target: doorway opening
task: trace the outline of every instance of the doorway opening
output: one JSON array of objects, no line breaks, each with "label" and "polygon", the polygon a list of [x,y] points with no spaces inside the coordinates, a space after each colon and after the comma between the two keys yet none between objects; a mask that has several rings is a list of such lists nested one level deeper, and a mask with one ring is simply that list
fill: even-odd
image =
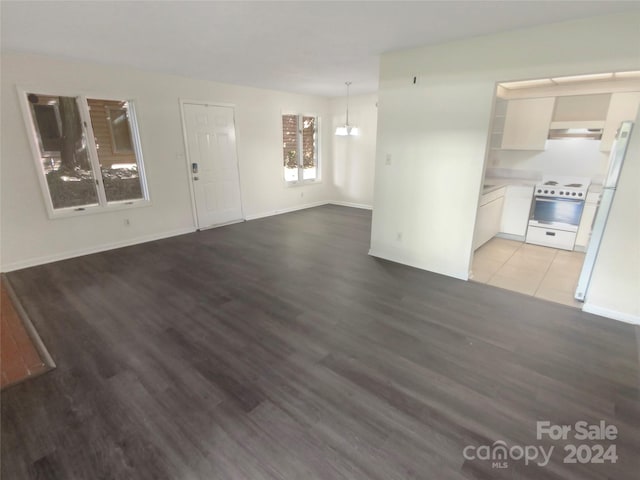
[{"label": "doorway opening", "polygon": [[588,292],[588,283],[602,235],[631,132],[640,104],[640,72],[616,72],[497,83],[475,228],[470,279],[567,305],[580,308]]}]

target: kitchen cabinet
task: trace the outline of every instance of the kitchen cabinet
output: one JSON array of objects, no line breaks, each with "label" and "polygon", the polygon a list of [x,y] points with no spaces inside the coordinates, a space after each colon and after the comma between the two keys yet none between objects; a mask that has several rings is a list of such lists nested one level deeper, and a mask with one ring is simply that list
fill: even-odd
[{"label": "kitchen cabinet", "polygon": [[600,145],[600,150],[607,153],[611,150],[614,139],[621,122],[627,120],[634,120],[636,119],[640,103],[640,92],[625,92],[621,93],[612,93],[605,123],[603,133]]},{"label": "kitchen cabinet", "polygon": [[507,102],[501,148],[513,150],[544,150],[553,113],[555,101],[555,97],[514,99]]},{"label": "kitchen cabinet", "polygon": [[596,125],[591,128],[603,128],[604,123],[610,105],[611,93],[601,93],[599,94],[591,94],[565,95],[556,97],[553,114],[551,128],[554,128],[554,124],[561,124],[556,128],[579,128],[581,123],[591,123]]},{"label": "kitchen cabinet", "polygon": [[506,189],[500,228],[500,232],[506,234],[520,237],[524,240],[529,219],[534,187],[525,185],[508,185]]},{"label": "kitchen cabinet", "polygon": [[590,192],[587,195],[576,238],[575,245],[575,250],[586,251],[586,249],[590,239],[593,222],[598,206],[600,195],[600,193]]},{"label": "kitchen cabinet", "polygon": [[494,111],[494,115],[491,127],[490,146],[491,150],[501,149],[507,107],[508,101],[504,99],[497,97],[495,101]]},{"label": "kitchen cabinet", "polygon": [[505,188],[501,188],[482,195],[476,218],[476,223],[473,246],[474,251],[496,235],[500,229],[504,199]]}]

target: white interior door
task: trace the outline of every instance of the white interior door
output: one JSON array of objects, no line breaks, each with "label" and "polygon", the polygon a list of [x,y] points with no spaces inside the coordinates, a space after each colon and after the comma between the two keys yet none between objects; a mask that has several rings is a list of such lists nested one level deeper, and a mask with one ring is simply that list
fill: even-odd
[{"label": "white interior door", "polygon": [[188,155],[196,209],[198,228],[204,228],[243,219],[240,189],[233,108],[199,104],[184,104],[184,116]]}]

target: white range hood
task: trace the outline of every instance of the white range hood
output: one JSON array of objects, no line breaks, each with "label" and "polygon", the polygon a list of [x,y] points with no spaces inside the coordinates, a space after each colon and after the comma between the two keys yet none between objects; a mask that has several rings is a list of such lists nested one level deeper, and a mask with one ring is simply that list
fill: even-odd
[{"label": "white range hood", "polygon": [[563,121],[559,122],[551,122],[549,130],[548,139],[556,139],[579,138],[586,139],[601,140],[602,138],[604,127],[604,122],[596,121]]},{"label": "white range hood", "polygon": [[556,99],[553,116],[549,128],[549,139],[581,138],[586,139],[600,140],[602,137],[605,121],[610,100],[610,94],[600,94],[596,95],[580,95],[560,97]]}]

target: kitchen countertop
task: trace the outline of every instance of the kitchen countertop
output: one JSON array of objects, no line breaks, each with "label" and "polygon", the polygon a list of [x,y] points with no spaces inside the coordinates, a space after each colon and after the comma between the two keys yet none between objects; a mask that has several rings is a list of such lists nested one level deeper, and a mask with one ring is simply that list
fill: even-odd
[{"label": "kitchen countertop", "polygon": [[601,184],[597,184],[591,183],[588,190],[588,193],[601,193],[603,189],[603,185]]},{"label": "kitchen countertop", "polygon": [[494,191],[509,185],[528,186],[534,186],[538,181],[529,179],[519,178],[488,177],[484,179],[482,194],[486,194]]},{"label": "kitchen countertop", "polygon": [[[510,185],[527,186],[534,186],[540,182],[540,180],[534,180],[530,178],[499,177],[485,177],[483,184],[482,195],[486,194]],[[601,183],[591,183],[588,190],[588,193],[601,193],[603,188]]]}]

